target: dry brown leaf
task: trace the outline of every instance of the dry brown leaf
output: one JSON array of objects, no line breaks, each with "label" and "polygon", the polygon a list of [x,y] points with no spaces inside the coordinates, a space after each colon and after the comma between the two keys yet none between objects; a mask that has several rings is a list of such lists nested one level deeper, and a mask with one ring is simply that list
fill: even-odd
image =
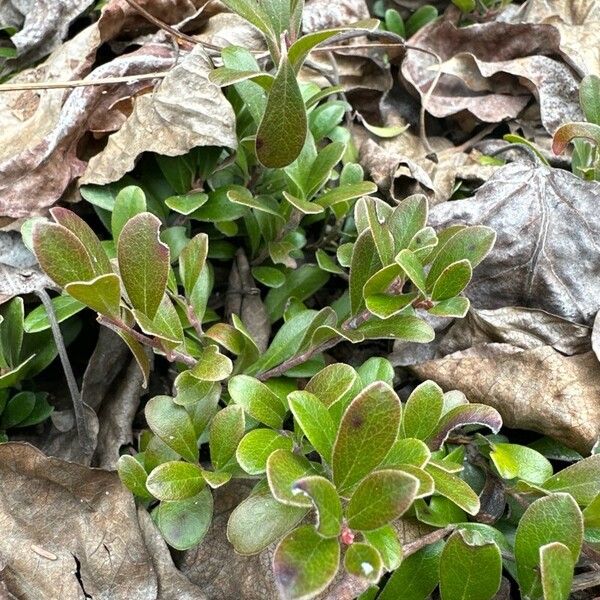
[{"label": "dry brown leaf", "polygon": [[500,74],[508,74],[518,78],[520,83],[529,89],[538,101],[541,120],[547,132],[552,135],[561,124],[570,121],[583,121],[583,114],[579,105],[578,82],[567,65],[545,56],[529,56],[506,61],[494,61],[488,62],[480,60],[472,53],[459,53],[441,65],[441,69],[443,73],[459,78],[473,91],[502,91],[495,85],[495,78]]},{"label": "dry brown leaf", "polygon": [[411,369],[421,378],[434,380],[445,390],[458,389],[464,393],[470,401],[487,404],[497,409],[502,416],[504,425],[511,428],[531,430],[547,435],[583,453],[588,453],[600,435],[600,363],[593,352],[572,356],[565,356],[549,346],[541,346],[527,351],[509,344],[487,343],[415,366]]},{"label": "dry brown leaf", "polygon": [[369,11],[365,0],[312,0],[306,4],[303,15],[303,29],[306,33],[329,28],[333,28],[369,18]]},{"label": "dry brown leaf", "polygon": [[521,6],[520,10],[510,20],[514,22],[520,22],[548,24],[557,29],[560,35],[560,49],[565,59],[583,75],[600,73],[600,4],[595,0],[530,0]]},{"label": "dry brown leaf", "polygon": [[199,44],[175,66],[159,85],[153,94],[146,94],[137,99],[132,113],[120,130],[109,137],[106,147],[89,161],[81,183],[106,184],[117,180],[134,167],[136,158],[145,151],[171,156],[181,155],[198,146],[221,146],[236,147],[235,116],[232,108],[219,88],[208,81],[208,74],[212,68],[211,62]]},{"label": "dry brown leaf", "polygon": [[143,517],[140,524],[133,498],[123,487],[116,474],[47,457],[29,445],[21,443],[0,444],[0,567],[0,583],[21,600],[82,600],[87,597],[121,600],[188,600],[204,598],[202,592],[176,573],[164,545],[158,540],[149,520]]},{"label": "dry brown leaf", "polygon": [[[546,25],[520,24],[493,22],[458,28],[448,20],[441,20],[422,28],[411,39],[411,44],[435,53],[445,62],[462,53],[472,54],[484,63],[512,62],[517,59],[539,55],[552,55],[557,51],[559,43],[558,31]],[[519,82],[516,77],[496,83],[497,89],[489,84],[492,89],[482,89],[484,83],[475,74],[470,77],[462,76],[472,87],[454,75],[442,74],[426,106],[428,112],[437,117],[444,117],[467,111],[481,121],[493,123],[517,117],[531,99],[530,93]],[[433,82],[437,68],[436,59],[421,52],[409,49],[402,67],[402,75],[419,93],[422,101]],[[523,66],[516,65],[514,71],[523,71]]]},{"label": "dry brown leaf", "polygon": [[[82,87],[72,90],[47,90],[4,93],[0,95],[0,125],[2,129],[0,149],[0,215],[17,218],[40,214],[59,199],[72,181],[83,173],[86,164],[77,157],[77,144],[86,131],[87,117],[109,98],[118,99],[126,92],[132,95],[143,85],[139,82],[127,85]],[[62,46],[40,66],[22,73],[13,79],[13,83],[51,79],[79,79],[89,72],[97,48],[102,40],[96,26],[91,26]],[[137,74],[167,70],[173,63],[173,49],[165,45],[152,45],[118,58],[95,69],[89,77],[98,78]]]},{"label": "dry brown leaf", "polygon": [[0,59],[0,76],[4,76],[11,72],[20,70],[38,61],[57,48],[66,37],[72,21],[80,15],[93,4],[95,0],[5,0],[0,6],[0,24],[4,26],[11,25],[19,30],[10,38],[17,51],[17,58],[5,59]]},{"label": "dry brown leaf", "polygon": [[521,163],[512,163],[500,169],[472,198],[445,203],[433,207],[430,214],[430,224],[438,229],[452,224],[487,225],[497,232],[497,242],[483,263],[477,267],[467,293],[475,307],[492,309],[507,306],[522,306],[542,309],[578,323],[590,324],[600,307],[600,224],[597,217],[600,183],[585,181],[566,171]]}]

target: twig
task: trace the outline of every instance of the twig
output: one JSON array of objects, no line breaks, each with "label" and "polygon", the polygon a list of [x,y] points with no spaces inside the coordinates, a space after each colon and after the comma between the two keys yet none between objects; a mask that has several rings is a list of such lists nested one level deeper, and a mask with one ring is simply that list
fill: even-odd
[{"label": "twig", "polygon": [[183,363],[192,368],[199,362],[190,355],[174,350],[167,353],[158,339],[152,338],[141,333],[121,321],[117,320],[101,315],[99,315],[97,319],[99,323],[117,332],[124,331],[133,337],[142,344],[165,353],[166,358],[172,362],[174,361]]},{"label": "twig", "polygon": [[89,433],[88,424],[82,399],[68,356],[62,335],[51,300],[48,294],[44,289],[34,291],[41,301],[46,311],[51,328],[52,333],[57,349],[73,405],[79,443],[83,451],[86,456],[91,456],[93,449],[93,445]]},{"label": "twig", "polygon": [[437,530],[423,536],[414,541],[403,546],[403,557],[405,558],[425,547],[443,539],[455,529],[457,525],[449,525],[441,529]]},{"label": "twig", "polygon": [[591,571],[576,575],[573,579],[571,590],[573,592],[580,591],[591,588],[591,587],[600,586],[600,571]]},{"label": "twig", "polygon": [[33,90],[72,88],[93,86],[100,85],[108,85],[124,83],[134,83],[138,81],[145,80],[163,78],[168,75],[170,71],[152,73],[108,78],[65,81],[51,81],[32,83],[10,84],[4,84],[0,85],[0,92],[7,92]]}]

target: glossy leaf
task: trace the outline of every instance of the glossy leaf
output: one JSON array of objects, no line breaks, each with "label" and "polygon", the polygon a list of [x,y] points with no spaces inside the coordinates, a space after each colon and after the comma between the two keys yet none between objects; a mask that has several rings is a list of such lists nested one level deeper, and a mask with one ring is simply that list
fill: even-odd
[{"label": "glossy leaf", "polygon": [[451,264],[444,269],[434,284],[431,293],[432,300],[437,301],[447,300],[459,294],[468,284],[472,276],[472,269],[471,264],[468,260],[464,259]]},{"label": "glossy leaf", "polygon": [[117,250],[120,274],[128,296],[133,306],[151,319],[154,317],[165,291],[169,266],[169,248],[159,240],[160,221],[153,215],[149,213],[140,213],[128,221],[124,226],[118,241]]},{"label": "glossy leaf", "polygon": [[203,349],[198,359],[198,363],[191,370],[192,375],[197,378],[204,381],[220,381],[227,378],[232,372],[233,368],[232,362],[230,358],[220,353],[217,345],[210,345]]},{"label": "glossy leaf", "polygon": [[139,186],[127,186],[119,191],[115,199],[113,209],[111,215],[111,228],[114,240],[118,239],[123,228],[127,221],[137,214],[147,211],[145,192]]},{"label": "glossy leaf", "polygon": [[388,571],[392,571],[400,566],[402,560],[403,552],[402,546],[398,538],[398,535],[393,525],[386,525],[378,529],[361,532],[365,540],[378,551],[382,559],[384,567]]},{"label": "glossy leaf", "polygon": [[228,389],[231,397],[235,403],[243,407],[250,416],[267,425],[276,429],[280,429],[286,414],[286,409],[277,395],[272,392],[265,384],[254,378],[244,375],[238,375],[229,380]]},{"label": "glossy leaf", "polygon": [[553,471],[552,464],[540,453],[530,448],[516,444],[504,443],[494,443],[490,455],[494,465],[502,478],[509,479],[518,478],[531,483],[541,485],[552,475]]},{"label": "glossy leaf", "polygon": [[267,461],[267,478],[272,495],[280,502],[294,506],[307,507],[311,507],[311,500],[302,495],[298,495],[293,492],[293,486],[296,481],[308,475],[313,475],[315,472],[309,461],[304,456],[298,455],[286,450],[276,450],[269,457]]},{"label": "glossy leaf", "polygon": [[291,451],[293,447],[293,441],[291,437],[283,435],[271,429],[259,428],[248,432],[241,440],[236,451],[236,457],[237,461],[243,470],[252,475],[258,475],[266,472],[267,460],[274,451],[281,449]]},{"label": "glossy leaf", "polygon": [[[81,311],[86,305],[68,295],[63,295],[52,298],[52,303],[58,324],[62,322]],[[28,333],[36,333],[50,329],[50,323],[44,306],[40,305],[31,311],[24,320],[24,331]]]},{"label": "glossy leaf", "polygon": [[553,492],[567,492],[574,498],[579,505],[585,506],[591,503],[600,492],[600,454],[595,454],[562,470],[552,477],[543,482],[542,487]]},{"label": "glossy leaf", "polygon": [[371,583],[375,583],[380,579],[383,569],[383,563],[380,555],[374,547],[367,543],[355,542],[347,549],[344,559],[344,565],[347,572],[355,576],[363,578]]},{"label": "glossy leaf", "polygon": [[476,515],[480,509],[480,501],[478,496],[466,482],[457,476],[444,470],[430,462],[425,468],[426,472],[430,474],[434,480],[436,493],[446,497],[459,507],[471,515]]},{"label": "glossy leaf", "polygon": [[148,491],[146,487],[147,474],[143,466],[137,459],[130,455],[122,455],[117,462],[117,471],[120,479],[125,486],[136,496],[144,500],[149,500],[153,497]]},{"label": "glossy leaf", "polygon": [[571,589],[575,564],[572,554],[568,547],[561,543],[557,542],[553,542],[545,545],[540,548],[540,566],[543,596],[544,600],[568,600],[571,596]]},{"label": "glossy leaf", "polygon": [[333,450],[332,459],[333,479],[340,493],[348,492],[352,487],[375,468],[385,458],[397,436],[401,417],[401,404],[393,389],[386,384],[377,382],[365,388],[350,404],[343,415]]},{"label": "glossy leaf", "polygon": [[340,534],[343,514],[341,502],[334,485],[326,478],[316,475],[300,478],[293,484],[292,491],[293,494],[300,494],[310,498],[314,506],[316,513],[316,528],[318,533],[324,537],[336,537]]},{"label": "glossy leaf", "polygon": [[187,295],[191,294],[205,264],[208,251],[208,236],[204,233],[200,233],[192,238],[181,252],[179,258],[179,272]]},{"label": "glossy leaf", "polygon": [[78,301],[86,305],[100,314],[117,319],[120,317],[120,282],[119,278],[116,274],[112,273],[100,276],[90,281],[82,282],[73,282],[66,285],[65,290],[67,293]]},{"label": "glossy leaf", "polygon": [[404,410],[402,424],[404,436],[408,438],[415,438],[421,440],[426,440],[435,430],[442,413],[444,403],[443,396],[443,391],[434,381],[426,381],[418,386],[410,395],[405,405]]},{"label": "glossy leaf", "polygon": [[170,461],[157,466],[149,475],[146,482],[147,489],[152,495],[161,500],[172,501],[185,499],[196,495],[204,488],[205,482],[200,467],[194,464],[178,461]]},{"label": "glossy leaf", "polygon": [[241,406],[231,405],[219,411],[211,421],[209,437],[209,441],[211,461],[216,470],[223,469],[235,455],[238,444],[244,435],[245,425],[244,413]]},{"label": "glossy leaf", "polygon": [[309,525],[303,525],[292,532],[278,545],[273,558],[273,568],[276,582],[282,597],[292,600],[314,597],[327,587],[334,577],[338,570],[340,555],[340,546],[336,538],[325,538],[319,535],[314,527]]},{"label": "glossy leaf", "polygon": [[351,497],[346,509],[346,513],[349,527],[358,530],[372,530],[377,529],[400,517],[411,505],[416,496],[419,484],[418,480],[410,474],[398,470],[387,469],[373,472],[361,481]]}]

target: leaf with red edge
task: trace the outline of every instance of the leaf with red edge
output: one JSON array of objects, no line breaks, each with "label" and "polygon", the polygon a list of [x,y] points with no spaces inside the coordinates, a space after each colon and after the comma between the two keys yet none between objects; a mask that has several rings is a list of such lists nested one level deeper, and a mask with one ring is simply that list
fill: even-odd
[{"label": "leaf with red edge", "polygon": [[575,139],[586,139],[600,147],[600,126],[591,123],[583,122],[571,122],[559,127],[554,134],[552,148],[554,154],[558,155],[562,154],[568,145]]}]

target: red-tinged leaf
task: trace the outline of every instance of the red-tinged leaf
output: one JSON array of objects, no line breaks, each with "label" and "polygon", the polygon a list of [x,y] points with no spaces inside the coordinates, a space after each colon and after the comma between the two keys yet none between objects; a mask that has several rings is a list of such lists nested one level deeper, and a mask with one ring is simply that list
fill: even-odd
[{"label": "red-tinged leaf", "polygon": [[600,147],[600,126],[595,124],[584,122],[571,122],[559,127],[554,134],[552,148],[555,155],[560,155],[573,140],[578,138],[585,139]]},{"label": "red-tinged leaf", "polygon": [[140,213],[127,222],[123,228],[119,237],[117,250],[120,273],[131,304],[137,309],[152,319],[155,315],[166,288],[170,255],[168,246],[162,243],[159,238],[160,220],[150,213]]},{"label": "red-tinged leaf", "polygon": [[108,257],[97,236],[85,221],[72,211],[61,207],[56,207],[50,210],[52,216],[57,223],[65,227],[73,233],[81,242],[89,255],[92,266],[96,275],[101,275],[111,273],[112,269]]},{"label": "red-tinged leaf", "polygon": [[33,246],[35,255],[42,268],[55,283],[62,287],[74,281],[89,281],[95,277],[95,272],[89,255],[81,241],[71,231],[59,224],[45,222],[41,222],[35,225],[33,236]]},{"label": "red-tinged leaf", "polygon": [[132,353],[143,375],[143,388],[146,389],[148,384],[148,380],[150,371],[150,360],[146,348],[129,333],[121,330],[115,329],[116,333],[120,336],[127,345]]},{"label": "red-tinged leaf", "polygon": [[431,436],[427,442],[431,450],[438,450],[446,440],[452,431],[460,427],[468,425],[479,425],[487,427],[494,433],[498,433],[502,425],[502,419],[497,410],[489,406],[481,404],[468,404],[455,407],[446,413],[439,421],[436,432]]},{"label": "red-tinged leaf", "polygon": [[73,282],[65,286],[65,290],[70,296],[83,303],[100,314],[111,317],[118,318],[120,313],[120,281],[118,275],[111,273],[97,277],[91,281],[79,282]]}]

